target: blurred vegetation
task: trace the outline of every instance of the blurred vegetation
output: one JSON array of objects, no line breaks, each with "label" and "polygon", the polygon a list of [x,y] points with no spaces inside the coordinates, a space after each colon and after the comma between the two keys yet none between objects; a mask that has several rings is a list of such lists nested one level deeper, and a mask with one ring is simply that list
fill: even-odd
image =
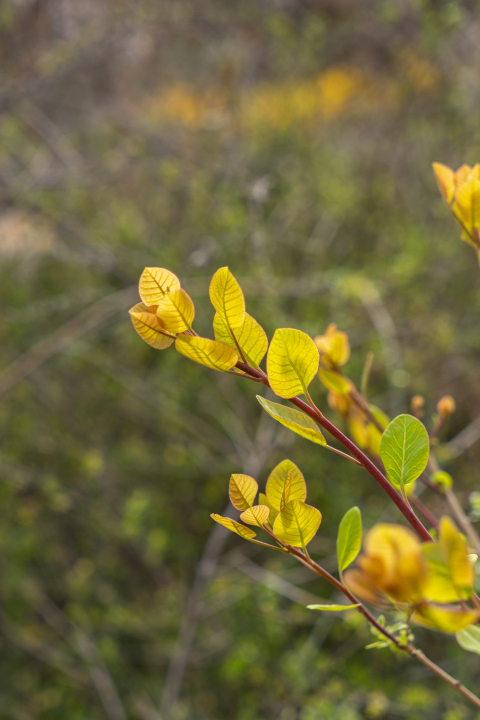
[{"label": "blurred vegetation", "polygon": [[[400,520],[367,474],[301,439],[273,428],[274,421],[262,416],[250,385],[197,367],[173,351],[154,352],[134,333],[126,310],[137,301],[136,281],[144,265],[170,267],[196,302],[199,331],[212,335],[208,283],[215,269],[228,264],[246,292],[248,309],[271,335],[275,327],[298,327],[314,336],[332,322],[348,332],[353,351],[348,371],[358,380],[368,351],[375,352],[370,399],[392,414],[406,410],[412,394],[427,397],[426,425],[438,399],[448,391],[459,406],[444,439],[452,438],[478,416],[480,404],[478,263],[462,242],[435,185],[430,165],[437,160],[455,167],[480,160],[480,15],[475,0],[444,2],[436,0],[260,0],[155,2],[151,0],[4,0],[0,4],[0,340],[1,344],[0,403],[0,719],[249,720],[470,719],[477,715],[419,666],[384,651],[365,651],[370,632],[357,618],[318,617],[304,608],[312,597],[328,597],[329,587],[285,559],[254,554],[239,540],[212,535],[210,512],[223,512],[229,474],[247,469],[263,483],[274,464],[288,456],[300,466],[325,520],[311,550],[333,558],[335,531],[342,514],[352,504],[362,505],[367,528],[377,519]],[[478,685],[478,661],[441,635],[416,630],[424,651],[473,689]],[[478,487],[480,446],[473,444],[444,466],[456,479],[462,500]],[[170,712],[157,712],[166,677],[179,687]],[[325,394],[318,382],[313,395],[325,408]]]}]

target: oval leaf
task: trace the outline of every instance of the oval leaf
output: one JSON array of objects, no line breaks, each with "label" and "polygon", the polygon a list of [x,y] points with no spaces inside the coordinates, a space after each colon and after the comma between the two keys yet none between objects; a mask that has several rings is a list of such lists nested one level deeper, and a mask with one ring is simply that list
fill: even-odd
[{"label": "oval leaf", "polygon": [[237,353],[233,349],[222,343],[205,338],[182,334],[177,337],[175,345],[177,350],[186,357],[207,367],[221,371],[227,371],[234,367],[238,359]]},{"label": "oval leaf", "polygon": [[261,527],[269,521],[269,514],[270,512],[268,506],[264,505],[256,505],[258,506],[253,506],[248,509],[241,514],[240,519],[244,522],[251,525],[256,525]]},{"label": "oval leaf", "polygon": [[312,540],[316,533],[321,522],[322,517],[319,510],[300,501],[295,500],[288,503],[284,509],[280,512],[275,520],[274,527],[274,534],[281,540],[286,543],[295,547],[304,547]]},{"label": "oval leaf", "polygon": [[[268,347],[268,339],[265,332],[256,320],[246,313],[244,323],[238,328],[234,330],[235,337],[248,363],[257,369],[266,352]],[[224,343],[237,350],[237,346],[230,330],[220,314],[216,312],[213,324],[216,340]]]},{"label": "oval leaf", "polygon": [[272,390],[280,397],[288,399],[306,392],[308,386],[317,373],[319,362],[319,352],[314,342],[307,334],[295,329],[276,329],[267,356],[267,372]]},{"label": "oval leaf", "polygon": [[340,522],[337,539],[337,551],[338,567],[340,572],[347,568],[356,558],[361,548],[362,534],[361,514],[359,508],[355,506],[348,510]]},{"label": "oval leaf", "polygon": [[144,341],[154,348],[162,350],[171,346],[175,339],[164,334],[162,325],[160,321],[154,313],[150,312],[144,303],[137,303],[129,312],[134,327],[136,331]]},{"label": "oval leaf", "polygon": [[288,477],[291,476],[292,480],[289,494],[288,501],[298,500],[304,502],[307,496],[307,490],[305,480],[303,475],[297,466],[291,461],[287,459],[277,465],[270,474],[266,484],[266,495],[270,504],[278,512],[281,508],[282,497],[285,491],[285,487],[288,481]]},{"label": "oval leaf", "polygon": [[139,293],[142,300],[147,306],[157,305],[165,294],[180,289],[180,282],[177,276],[168,270],[163,268],[151,267],[146,267],[142,273],[139,283]]},{"label": "oval leaf", "polygon": [[209,292],[211,301],[215,309],[230,329],[240,328],[243,324],[245,319],[245,301],[243,293],[237,281],[227,266],[218,270],[214,275],[210,284]]},{"label": "oval leaf", "polygon": [[319,371],[319,377],[322,383],[327,389],[332,391],[341,395],[347,395],[352,388],[352,384],[350,380],[339,373],[338,372],[321,368]]},{"label": "oval leaf", "polygon": [[194,305],[191,299],[183,289],[179,289],[175,291],[166,293],[160,300],[157,307],[157,314],[167,331],[174,333],[180,333],[191,329],[191,325],[194,319],[195,313]]},{"label": "oval leaf", "polygon": [[467,651],[476,653],[480,655],[480,627],[473,625],[471,625],[456,633],[456,640],[461,647]]},{"label": "oval leaf", "polygon": [[311,441],[320,445],[326,446],[326,440],[315,422],[307,415],[298,410],[275,403],[257,395],[257,399],[264,409],[276,420],[294,432]]},{"label": "oval leaf", "polygon": [[239,535],[243,538],[249,540],[254,537],[256,537],[256,533],[254,531],[238,522],[229,518],[227,518],[217,514],[211,514],[210,516],[213,520],[222,525],[233,532]]},{"label": "oval leaf", "polygon": [[432,606],[434,605],[423,605],[417,608],[414,617],[415,621],[427,626],[435,628],[443,632],[450,633],[457,633],[477,621],[479,616],[478,611],[456,605]]},{"label": "oval leaf", "polygon": [[388,478],[392,484],[401,487],[409,484],[418,478],[427,465],[429,454],[429,440],[427,432],[423,424],[413,416],[405,414],[397,417],[389,424],[383,434],[380,445],[380,453]]},{"label": "oval leaf", "polygon": [[242,474],[232,474],[229,483],[229,497],[232,504],[238,510],[242,511],[246,510],[252,506],[258,490],[258,485],[256,481],[249,476]]},{"label": "oval leaf", "polygon": [[307,605],[307,609],[315,610],[328,611],[342,611],[356,608],[360,606],[360,602],[359,604],[349,605],[338,605],[334,604],[330,605],[329,604],[325,604]]}]

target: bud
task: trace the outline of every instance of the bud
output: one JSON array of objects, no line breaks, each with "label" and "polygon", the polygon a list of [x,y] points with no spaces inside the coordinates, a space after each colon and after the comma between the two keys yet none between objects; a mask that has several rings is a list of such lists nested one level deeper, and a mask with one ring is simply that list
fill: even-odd
[{"label": "bud", "polygon": [[447,395],[440,399],[437,405],[437,410],[441,418],[445,419],[455,412],[456,406],[455,400],[451,396]]},{"label": "bud", "polygon": [[348,360],[350,356],[350,348],[347,334],[337,330],[336,324],[332,323],[328,327],[324,335],[315,337],[314,341],[320,353],[322,360],[327,367],[339,367],[344,365]]},{"label": "bud", "polygon": [[423,414],[422,410],[425,404],[425,400],[423,396],[419,395],[415,395],[411,400],[410,405],[412,413],[417,417],[421,417]]}]

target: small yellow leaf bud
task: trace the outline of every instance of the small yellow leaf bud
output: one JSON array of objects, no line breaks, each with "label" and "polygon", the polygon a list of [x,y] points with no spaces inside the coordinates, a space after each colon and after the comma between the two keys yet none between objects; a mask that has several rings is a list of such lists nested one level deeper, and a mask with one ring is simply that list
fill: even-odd
[{"label": "small yellow leaf bud", "polygon": [[421,417],[423,414],[422,410],[425,404],[425,400],[423,396],[415,395],[411,400],[410,405],[412,413],[417,417]]},{"label": "small yellow leaf bud", "polygon": [[437,410],[440,416],[445,419],[455,412],[456,406],[455,400],[451,396],[447,395],[440,399],[437,405]]},{"label": "small yellow leaf bud", "polygon": [[348,360],[350,356],[350,348],[347,334],[337,330],[336,324],[332,323],[328,327],[324,335],[315,337],[314,341],[320,353],[322,360],[326,366],[334,368],[343,366]]}]

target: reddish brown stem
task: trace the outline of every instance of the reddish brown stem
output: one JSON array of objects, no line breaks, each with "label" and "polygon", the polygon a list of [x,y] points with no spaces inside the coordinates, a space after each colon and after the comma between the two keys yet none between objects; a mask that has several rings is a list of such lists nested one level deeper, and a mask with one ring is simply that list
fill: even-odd
[{"label": "reddish brown stem", "polygon": [[[388,495],[423,541],[431,543],[432,539],[425,527],[412,510],[396,491],[387,479],[365,454],[346,436],[317,409],[315,410],[297,397],[288,400],[318,423],[342,444],[361,464]],[[264,371],[254,369],[244,363],[238,362],[237,367],[247,373],[260,379],[266,386],[271,387]]]}]

